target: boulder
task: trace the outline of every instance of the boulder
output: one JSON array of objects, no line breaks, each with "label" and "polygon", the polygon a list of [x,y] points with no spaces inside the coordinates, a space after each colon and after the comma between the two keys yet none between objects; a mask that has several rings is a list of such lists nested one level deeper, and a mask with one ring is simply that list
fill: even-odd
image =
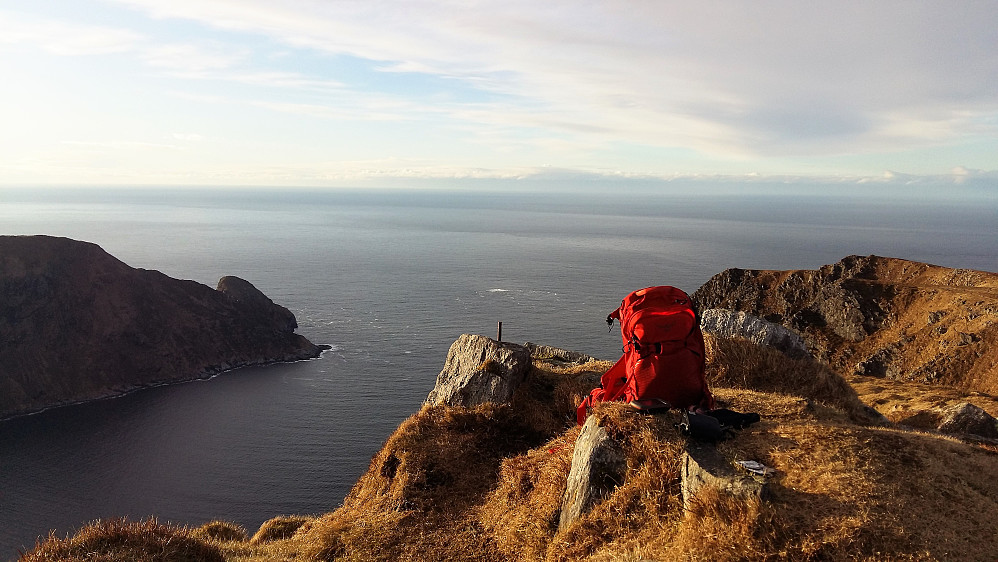
[{"label": "boulder", "polygon": [[559,525],[559,529],[566,529],[576,520],[589,511],[598,503],[606,498],[622,483],[626,468],[626,458],[621,444],[610,437],[604,428],[599,425],[601,421],[600,416],[590,416],[584,424],[576,441],[565,493],[563,498]]},{"label": "boulder", "polygon": [[942,420],[938,427],[938,431],[949,434],[970,434],[992,439],[998,439],[998,420],[979,407],[969,403],[961,403],[944,410]]},{"label": "boulder", "polygon": [[753,315],[742,312],[724,309],[709,309],[701,312],[701,330],[718,337],[727,338],[742,338],[747,339],[759,345],[775,348],[791,358],[800,359],[810,356],[803,338],[797,333],[779,324],[772,323]]},{"label": "boulder", "polygon": [[427,404],[472,407],[485,403],[506,404],[511,402],[514,392],[526,378],[532,366],[530,353],[525,346],[506,342],[499,342],[481,335],[463,334],[451,345],[443,368],[426,400]]},{"label": "boulder", "polygon": [[763,500],[767,498],[769,491],[765,482],[738,470],[720,454],[713,445],[690,440],[684,452],[681,461],[681,487],[684,509],[689,510],[698,491],[706,485],[735,497],[745,499],[756,498]]}]

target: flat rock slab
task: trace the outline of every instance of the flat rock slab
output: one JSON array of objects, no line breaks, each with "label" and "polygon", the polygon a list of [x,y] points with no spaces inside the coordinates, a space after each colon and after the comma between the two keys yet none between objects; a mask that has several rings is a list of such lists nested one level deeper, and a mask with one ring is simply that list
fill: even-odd
[{"label": "flat rock slab", "polygon": [[428,396],[426,402],[432,405],[446,404],[452,406],[474,407],[489,402],[497,404],[509,404],[516,390],[525,380],[532,366],[530,351],[522,345],[497,341],[481,335],[462,334],[450,347],[444,367],[438,375],[435,386]]},{"label": "flat rock slab", "polygon": [[706,485],[738,498],[747,499],[756,498],[763,500],[767,498],[769,492],[766,483],[740,471],[721,455],[713,445],[690,441],[682,457],[681,487],[684,509],[689,510],[698,491]]}]

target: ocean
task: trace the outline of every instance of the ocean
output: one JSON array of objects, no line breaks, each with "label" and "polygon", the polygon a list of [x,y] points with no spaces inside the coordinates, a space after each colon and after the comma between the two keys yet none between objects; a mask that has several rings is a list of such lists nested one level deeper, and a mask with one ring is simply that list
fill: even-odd
[{"label": "ocean", "polygon": [[297,315],[301,335],[332,348],[316,360],[235,370],[207,380],[162,387],[0,422],[0,560],[11,559],[52,530],[60,537],[95,519],[123,516],[198,525],[213,519],[235,521],[252,532],[265,520],[281,514],[318,514],[335,509],[395,427],[420,407],[442,366],[449,346],[462,332],[494,336],[501,320],[504,341],[544,343],[614,360],[619,354],[618,334],[606,332],[605,317],[629,291],[650,285],[673,284],[691,293],[716,273],[731,267],[762,269],[816,268],[852,254],[892,256],[954,267],[998,271],[998,200],[992,195],[959,198],[866,196],[745,190],[662,193],[517,192],[458,190],[353,190],[161,188],[0,188],[0,234],[49,234],[94,242],[127,264],[210,285],[226,274],[242,277]]}]

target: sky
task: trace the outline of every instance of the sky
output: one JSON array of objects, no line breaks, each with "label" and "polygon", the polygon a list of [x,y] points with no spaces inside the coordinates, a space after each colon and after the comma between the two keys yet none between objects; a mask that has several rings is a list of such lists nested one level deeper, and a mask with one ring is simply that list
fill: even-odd
[{"label": "sky", "polygon": [[677,178],[819,178],[830,181],[909,181],[913,178],[998,181],[998,0],[799,2],[479,0],[458,1],[298,0],[0,0],[0,184],[263,185],[326,186],[539,178],[670,180]]}]

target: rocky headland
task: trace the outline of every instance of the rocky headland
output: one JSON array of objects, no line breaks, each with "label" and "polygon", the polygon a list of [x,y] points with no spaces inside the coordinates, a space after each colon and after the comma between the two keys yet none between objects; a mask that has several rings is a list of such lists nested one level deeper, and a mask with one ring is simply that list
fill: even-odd
[{"label": "rocky headland", "polygon": [[940,384],[998,395],[998,273],[943,267],[894,258],[874,256],[850,256],[815,270],[761,270],[729,269],[714,276],[692,295],[701,309],[719,308],[745,312],[785,326],[801,335],[813,355],[843,375],[862,375],[902,381]]},{"label": "rocky headland", "polygon": [[[993,273],[953,270],[887,258],[850,258],[812,272],[725,271],[696,292],[703,311],[708,379],[720,407],[760,414],[761,420],[714,444],[686,436],[679,411],[645,416],[619,403],[602,404],[581,428],[574,423],[574,409],[613,362],[546,346],[497,342],[483,336],[463,335],[454,342],[425,404],[390,436],[341,505],[322,516],[276,516],[253,534],[221,519],[193,528],[128,521],[96,522],[68,539],[51,538],[23,557],[23,561],[141,559],[154,553],[158,560],[551,560],[989,560],[998,558],[998,530],[992,517],[998,508],[998,397],[971,388],[998,377],[989,350],[971,345],[992,340],[996,316]],[[893,337],[898,343],[883,370],[858,368]],[[925,332],[966,334],[927,349]],[[918,416],[944,420],[938,425],[911,426]],[[928,363],[943,375],[922,378]]]},{"label": "rocky headland", "polygon": [[51,236],[0,236],[0,419],[60,405],[121,394],[142,387],[202,378],[241,366],[314,358],[322,349],[295,332],[298,322],[289,310],[274,303],[248,281],[235,277],[221,277],[216,290],[193,281],[173,279],[157,271],[132,268],[110,255],[95,244]]}]

